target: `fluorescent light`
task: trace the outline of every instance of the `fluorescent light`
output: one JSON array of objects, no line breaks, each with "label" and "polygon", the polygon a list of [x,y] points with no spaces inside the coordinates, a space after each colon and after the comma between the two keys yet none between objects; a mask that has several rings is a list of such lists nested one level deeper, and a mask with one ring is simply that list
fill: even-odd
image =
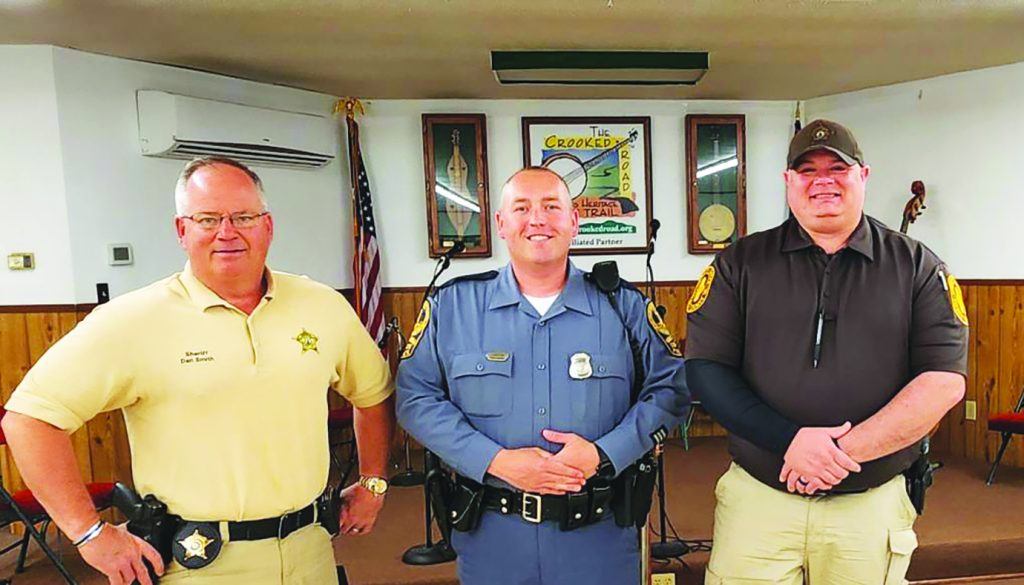
[{"label": "fluorescent light", "polygon": [[697,170],[696,176],[698,179],[721,172],[728,169],[734,168],[738,166],[738,161],[737,157],[732,157],[722,161],[709,165]]},{"label": "fluorescent light", "polygon": [[708,52],[650,51],[491,51],[492,69],[500,84],[591,85],[625,85],[640,86],[695,85],[709,69]]},{"label": "fluorescent light", "polygon": [[479,205],[472,201],[467,199],[440,183],[436,183],[435,186],[437,194],[462,207],[477,213],[481,212]]}]

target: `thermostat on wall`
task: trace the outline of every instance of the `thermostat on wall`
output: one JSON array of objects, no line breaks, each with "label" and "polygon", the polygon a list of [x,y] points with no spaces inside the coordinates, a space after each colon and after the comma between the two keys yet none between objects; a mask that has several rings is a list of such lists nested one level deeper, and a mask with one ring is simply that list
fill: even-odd
[{"label": "thermostat on wall", "polygon": [[108,244],[108,263],[111,265],[128,265],[133,264],[133,252],[130,244],[125,243],[123,244]]},{"label": "thermostat on wall", "polygon": [[34,253],[19,252],[10,254],[8,255],[8,266],[9,270],[32,270],[35,268]]}]

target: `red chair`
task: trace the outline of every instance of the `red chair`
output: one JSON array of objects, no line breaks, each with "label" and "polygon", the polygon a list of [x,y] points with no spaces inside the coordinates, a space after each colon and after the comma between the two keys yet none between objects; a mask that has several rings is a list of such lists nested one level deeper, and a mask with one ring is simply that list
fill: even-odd
[{"label": "red chair", "polygon": [[[29,541],[34,539],[69,585],[78,584],[46,541],[46,534],[52,520],[39,502],[29,490],[20,490],[10,494],[0,483],[0,529],[15,523],[21,523],[25,528],[24,537],[0,551],[0,555],[20,547],[15,573],[23,573]],[[110,507],[114,483],[89,483],[85,486],[97,510],[103,510]],[[0,428],[0,446],[6,446],[6,438]],[[0,420],[7,413],[0,406]],[[36,524],[41,524],[41,528],[37,529]]]},{"label": "red chair", "polygon": [[1024,388],[1022,388],[1021,393],[1015,408],[1012,412],[994,414],[988,418],[988,431],[1001,432],[1001,444],[994,462],[987,478],[986,484],[991,486],[996,470],[1013,434],[1024,434]]},{"label": "red chair", "polygon": [[[347,403],[342,407],[329,410],[327,423],[329,433],[331,437],[330,450],[331,464],[339,474],[340,481],[339,485],[345,486],[357,462],[357,449],[354,428],[354,413],[352,405]],[[343,462],[340,453],[342,448],[347,449],[347,461]]]}]

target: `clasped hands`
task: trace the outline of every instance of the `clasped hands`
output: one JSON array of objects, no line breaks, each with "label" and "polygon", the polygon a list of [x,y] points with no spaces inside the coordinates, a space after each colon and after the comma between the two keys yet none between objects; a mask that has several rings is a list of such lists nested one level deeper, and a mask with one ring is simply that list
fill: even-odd
[{"label": "clasped hands", "polygon": [[779,478],[780,482],[785,482],[788,491],[812,496],[816,492],[830,490],[842,481],[852,472],[856,473],[861,470],[860,465],[838,446],[838,440],[851,430],[851,424],[847,422],[840,426],[834,427],[805,427],[799,430],[785,453],[783,466]]},{"label": "clasped hands", "polygon": [[564,445],[556,454],[537,447],[530,447],[514,449],[503,449],[493,458],[487,472],[522,491],[540,494],[560,495],[571,492],[579,492],[587,480],[596,473],[600,460],[596,445],[574,433],[564,433],[548,429],[542,432],[543,437],[550,442]]}]

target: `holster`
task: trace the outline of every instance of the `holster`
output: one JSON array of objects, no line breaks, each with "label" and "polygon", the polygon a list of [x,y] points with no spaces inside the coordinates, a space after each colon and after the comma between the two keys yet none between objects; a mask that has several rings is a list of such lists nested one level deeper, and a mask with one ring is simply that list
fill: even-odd
[{"label": "holster", "polygon": [[342,489],[341,485],[334,487],[328,485],[324,492],[317,498],[317,520],[333,538],[340,532],[340,516],[342,505],[341,493]]},{"label": "holster", "polygon": [[425,473],[424,486],[429,505],[432,510],[442,537],[447,542],[451,543],[451,531],[453,527],[451,511],[452,494],[454,490],[454,484],[450,473],[441,463],[440,459],[428,450],[425,455]]},{"label": "holster", "polygon": [[617,525],[624,528],[632,526],[641,527],[645,524],[653,502],[653,492],[656,480],[656,459],[652,451],[645,454],[637,461],[625,469],[613,480],[614,492],[612,507]]},{"label": "holster", "polygon": [[[151,494],[142,499],[137,492],[122,483],[116,483],[112,498],[113,503],[128,519],[127,530],[152,546],[161,556],[165,564],[169,564],[172,558],[173,537],[182,522],[181,517],[167,512],[167,505]],[[152,567],[147,560],[143,559],[149,571],[152,582],[157,583],[157,577]]]},{"label": "holster", "polygon": [[458,475],[447,498],[446,504],[452,528],[461,532],[470,532],[478,528],[483,512],[484,485],[467,478]]},{"label": "holster", "polygon": [[922,453],[903,474],[906,480],[906,488],[910,499],[918,515],[922,515],[924,511],[926,494],[927,489],[933,484],[933,476],[934,470],[941,466],[937,463],[931,463],[928,458],[927,443],[922,448]]}]

